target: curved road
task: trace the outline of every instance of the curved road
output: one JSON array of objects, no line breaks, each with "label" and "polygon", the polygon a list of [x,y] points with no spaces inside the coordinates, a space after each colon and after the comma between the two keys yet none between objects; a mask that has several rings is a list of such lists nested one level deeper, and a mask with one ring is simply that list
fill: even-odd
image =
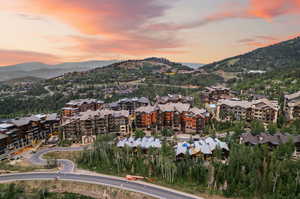
[{"label": "curved road", "polygon": [[[203,198],[181,192],[147,183],[130,181],[120,178],[111,176],[97,175],[93,175],[79,174],[73,173],[75,166],[73,162],[69,160],[59,159],[59,163],[63,165],[63,169],[58,172],[43,172],[21,173],[0,175],[0,182],[20,181],[27,180],[57,180],[74,181],[86,183],[103,185],[122,189],[135,192],[141,193],[161,199],[203,199]],[[57,148],[50,148],[41,150],[32,155],[29,159],[33,164],[39,165],[43,165],[47,164],[47,160],[41,158],[43,155],[50,152],[63,151],[79,151],[84,149],[84,147],[68,148],[63,148],[59,147]]]},{"label": "curved road", "polygon": [[[79,151],[84,150],[84,147],[67,147],[69,148],[63,147],[58,147],[54,148],[50,148],[44,149],[38,151],[29,158],[29,160],[32,164],[39,165],[46,165],[48,161],[42,158],[43,155],[51,152],[64,151]],[[73,172],[75,167],[75,165],[72,161],[64,159],[58,159],[58,164],[62,166],[62,168],[61,172]]]},{"label": "curved road", "polygon": [[0,175],[0,182],[18,181],[23,180],[54,180],[59,179],[57,180],[75,181],[94,184],[98,184],[113,187],[145,194],[151,196],[162,199],[204,199],[198,197],[168,189],[144,183],[141,183],[124,180],[106,176],[97,176],[87,175],[68,173],[25,173],[21,174],[12,174]]}]

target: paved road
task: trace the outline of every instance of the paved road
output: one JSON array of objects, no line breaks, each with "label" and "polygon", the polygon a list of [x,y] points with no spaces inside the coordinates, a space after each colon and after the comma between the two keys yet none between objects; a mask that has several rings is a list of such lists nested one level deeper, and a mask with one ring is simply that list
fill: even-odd
[{"label": "paved road", "polygon": [[[57,173],[53,172],[37,173],[27,173],[0,175],[0,182],[12,181],[29,180],[57,180],[76,181],[94,184],[99,184],[119,188],[127,190],[141,193],[158,198],[163,199],[204,199],[195,196],[158,186],[146,183],[129,181],[120,178],[107,176],[95,175],[97,176],[92,175],[78,174],[74,173],[75,164],[72,161],[63,159],[58,159],[59,162],[64,168]],[[62,151],[77,151],[84,150],[84,147],[70,147],[68,148],[56,147],[54,148],[49,148],[38,151],[29,158],[30,162],[37,165],[43,165],[47,164],[47,160],[43,159],[42,156],[47,153],[51,152]]]},{"label": "paved road", "polygon": [[46,86],[44,87],[46,91],[47,90],[49,92],[50,96],[53,96],[55,93],[49,89],[49,86]]},{"label": "paved road", "polygon": [[58,180],[75,181],[94,184],[97,184],[114,187],[145,194],[151,196],[162,199],[204,199],[202,198],[183,193],[175,191],[176,190],[167,189],[149,184],[135,182],[129,181],[107,176],[96,176],[79,174],[71,173],[24,173],[22,174],[12,174],[0,175],[0,182],[18,181],[25,180]]},{"label": "paved road", "polygon": [[[70,148],[63,147],[65,148],[59,147],[54,147],[56,148],[51,148],[43,149],[38,151],[29,158],[29,160],[32,164],[39,165],[46,165],[48,161],[42,158],[43,155],[51,152],[64,151],[79,151],[84,150],[84,147],[68,147]],[[67,173],[68,172],[73,172],[75,167],[75,165],[72,161],[64,159],[58,159],[58,164],[62,166],[61,172]]]}]

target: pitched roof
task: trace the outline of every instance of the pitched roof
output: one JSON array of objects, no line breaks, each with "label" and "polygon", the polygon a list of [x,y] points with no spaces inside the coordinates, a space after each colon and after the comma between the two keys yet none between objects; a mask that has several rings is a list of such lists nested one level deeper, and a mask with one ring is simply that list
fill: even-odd
[{"label": "pitched roof", "polygon": [[115,103],[118,103],[116,104],[122,103],[131,102],[135,102],[146,103],[144,104],[150,103],[150,100],[148,98],[144,97],[139,98],[135,97],[136,98],[125,98],[121,99]]},{"label": "pitched roof", "polygon": [[190,108],[190,104],[184,103],[169,103],[165,104],[158,104],[158,108],[159,106],[160,111],[165,112],[170,112],[177,111],[181,113],[184,112],[188,111]]},{"label": "pitched roof", "polygon": [[149,105],[147,106],[143,106],[138,108],[138,110],[137,108],[135,112],[138,113],[138,112],[143,113],[151,113],[157,111],[157,107]]},{"label": "pitched roof", "polygon": [[186,154],[188,151],[190,155],[193,155],[199,153],[199,152],[207,155],[212,154],[215,149],[218,148],[223,149],[229,151],[229,149],[227,143],[223,142],[218,139],[210,138],[212,137],[208,137],[206,138],[202,138],[198,141],[195,141],[191,144],[190,144],[186,142],[181,142],[177,144],[176,149],[176,155],[182,154]]},{"label": "pitched roof", "polygon": [[207,111],[206,109],[200,109],[196,107],[192,108],[189,110],[189,111],[195,114],[196,115],[202,115],[208,112]]},{"label": "pitched roof", "polygon": [[297,92],[292,94],[286,95],[285,96],[286,99],[290,100],[300,97],[300,91]]},{"label": "pitched roof", "polygon": [[[266,133],[262,133],[258,135],[255,136],[250,133],[243,133],[241,136],[242,141],[245,143],[249,143],[255,145],[260,144],[264,144],[269,143],[273,145],[278,145],[286,143],[290,140],[291,140],[295,143],[297,143],[299,138],[297,136],[287,135],[289,134],[276,133],[275,135],[271,135]],[[300,140],[299,141],[300,143]]]},{"label": "pitched roof", "polygon": [[95,99],[78,99],[76,100],[72,100],[66,104],[69,105],[75,105],[80,106],[85,103],[90,104],[91,103],[95,103],[98,101]]},{"label": "pitched roof", "polygon": [[57,113],[53,113],[51,114],[47,114],[46,116],[46,120],[51,121],[55,120],[59,120],[58,114]]},{"label": "pitched roof", "polygon": [[74,117],[70,119],[79,119],[83,121],[85,120],[94,119],[96,117],[105,118],[103,117],[111,115],[111,116],[116,118],[119,117],[129,117],[129,111],[125,110],[117,111],[106,109],[101,110],[93,111],[89,110],[85,112],[81,112],[78,116],[74,116]]},{"label": "pitched roof", "polygon": [[186,96],[175,94],[169,94],[166,96],[157,96],[156,99],[157,103],[164,103],[181,100],[183,102],[191,102],[195,99],[191,96]]},{"label": "pitched roof", "polygon": [[269,108],[267,107],[274,109],[274,110],[278,110],[278,103],[275,101],[271,101],[265,98],[263,99],[256,100],[250,101],[239,100],[227,99],[223,99],[218,101],[218,105],[226,105],[232,107],[241,107],[246,109],[255,107],[260,108]]},{"label": "pitched roof", "polygon": [[16,125],[17,126],[23,126],[28,124],[32,121],[40,121],[40,118],[33,116],[29,116],[31,117],[25,117],[17,119],[14,119],[10,121],[12,123]]},{"label": "pitched roof", "polygon": [[132,148],[135,147],[140,147],[145,149],[152,148],[161,148],[161,141],[159,139],[152,137],[147,137],[139,138],[135,139],[134,137],[130,137],[130,138],[127,139],[127,138],[121,140],[117,143],[117,147],[123,147],[127,146]]}]

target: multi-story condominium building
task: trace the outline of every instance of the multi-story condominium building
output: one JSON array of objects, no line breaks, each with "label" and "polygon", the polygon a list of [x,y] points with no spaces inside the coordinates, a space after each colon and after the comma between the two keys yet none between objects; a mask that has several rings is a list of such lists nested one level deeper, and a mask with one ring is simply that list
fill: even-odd
[{"label": "multi-story condominium building", "polygon": [[147,129],[156,128],[157,124],[159,111],[158,107],[149,105],[148,106],[144,106],[137,109],[136,109],[135,113],[136,111],[135,123],[134,123],[136,128],[145,129]]},{"label": "multi-story condominium building", "polygon": [[23,148],[27,146],[31,146],[39,141],[47,139],[50,134],[58,130],[59,120],[56,114],[51,114],[47,115],[38,115],[27,117],[13,119],[7,122],[0,124],[0,136],[5,137],[6,149],[7,153],[11,153]]},{"label": "multi-story condominium building", "polygon": [[204,109],[194,108],[196,107],[192,108],[187,112],[184,112],[182,118],[182,125],[183,123],[182,129],[184,133],[202,133],[205,127],[206,122],[209,120],[210,116],[211,115],[207,112],[208,111]]},{"label": "multi-story condominium building", "polygon": [[299,119],[300,117],[300,91],[297,92],[293,94],[287,95],[284,96],[284,109],[285,115],[288,120]]},{"label": "multi-story condominium building", "polygon": [[124,110],[118,111],[103,109],[105,110],[101,110],[93,111],[89,110],[85,112],[82,112],[77,115],[66,120],[62,125],[63,131],[63,135],[64,139],[70,140],[74,142],[82,142],[84,143],[93,141],[98,134],[117,133],[125,135],[131,132],[132,128],[132,122],[129,116],[129,111]]},{"label": "multi-story condominium building", "polygon": [[84,112],[88,110],[92,110],[94,111],[103,108],[104,102],[99,100],[93,99],[80,99],[76,100],[73,100],[67,103],[63,109],[62,107],[62,116],[65,117],[71,117],[79,113],[80,112]]},{"label": "multi-story condominium building", "polygon": [[184,96],[176,94],[171,95],[171,94],[166,95],[168,96],[157,96],[156,99],[156,104],[160,104],[175,103],[187,103],[191,105],[193,105],[194,101],[194,97],[188,96]]},{"label": "multi-story condominium building", "polygon": [[201,102],[205,104],[209,104],[218,102],[221,99],[229,99],[233,97],[233,96],[230,89],[222,86],[214,86],[210,87],[205,87],[203,91],[200,94]]},{"label": "multi-story condominium building", "polygon": [[128,110],[130,115],[134,115],[136,109],[143,106],[147,106],[150,105],[150,102],[148,98],[142,97],[140,98],[125,98],[118,101],[110,104],[109,107],[113,110]]},{"label": "multi-story condominium building", "polygon": [[187,103],[168,103],[166,104],[158,104],[154,106],[149,106],[141,107],[136,110],[135,125],[136,128],[149,129],[156,129],[161,130],[166,128],[175,130],[176,131],[181,131],[185,133],[199,133],[203,131],[205,124],[209,117],[209,113],[205,109],[191,108],[191,105]]},{"label": "multi-story condominium building", "polygon": [[231,99],[232,100],[219,100],[218,105],[217,103],[216,119],[220,121],[229,120],[244,120],[248,121],[257,120],[262,122],[266,124],[269,123],[276,123],[277,121],[279,107],[278,109],[278,102],[276,101],[271,101],[267,99],[263,99],[250,101],[243,101]]},{"label": "multi-story condominium building", "polygon": [[184,113],[188,112],[191,106],[189,105],[191,104],[175,103],[169,103],[167,104],[158,104],[159,112],[158,125],[159,129],[165,128],[169,128],[180,131],[183,124],[183,122],[182,117]]},{"label": "multi-story condominium building", "polygon": [[7,149],[8,143],[8,136],[5,134],[0,133],[0,160],[4,159],[7,156],[8,152],[8,147]]}]

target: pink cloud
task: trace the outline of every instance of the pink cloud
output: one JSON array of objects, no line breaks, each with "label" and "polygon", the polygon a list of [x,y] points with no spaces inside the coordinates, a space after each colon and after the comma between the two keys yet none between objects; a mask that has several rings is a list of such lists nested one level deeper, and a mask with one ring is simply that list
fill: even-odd
[{"label": "pink cloud", "polygon": [[209,24],[210,23],[227,20],[228,19],[240,18],[257,19],[263,19],[270,22],[275,18],[284,15],[291,14],[295,14],[300,15],[300,0],[249,0],[249,4],[246,6],[237,5],[233,8],[232,4],[225,3],[221,10],[215,13],[197,21],[192,22],[183,24],[169,24],[165,23],[155,24],[149,25],[149,29],[152,29],[158,31],[166,30],[171,31],[194,28]]},{"label": "pink cloud", "polygon": [[122,54],[132,56],[143,56],[155,54],[162,54],[160,53],[168,54],[172,54],[181,53],[183,51],[173,50],[182,46],[179,41],[168,38],[166,39],[150,39],[152,38],[147,39],[144,37],[137,37],[133,39],[123,39],[105,40],[86,37],[78,36],[69,36],[61,39],[73,45],[64,48],[64,50],[72,50],[76,49],[79,52],[90,54],[99,55],[114,53],[118,54]]},{"label": "pink cloud", "polygon": [[132,32],[139,31],[146,22],[156,17],[163,16],[165,10],[170,7],[157,4],[155,0],[146,0],[148,1],[134,0],[127,1],[121,0],[72,0],[74,1],[66,0],[25,0],[26,4],[24,6],[26,11],[40,15],[44,15],[51,16],[65,23],[70,25],[85,34],[94,35],[103,35],[120,37],[121,36],[130,36]]},{"label": "pink cloud", "polygon": [[[71,26],[84,35],[84,36],[67,40],[74,42],[74,46],[79,47],[76,49],[86,51],[102,51],[112,53],[118,53],[130,55],[139,55],[152,54],[158,52],[164,52],[167,54],[176,52],[173,50],[182,44],[176,39],[174,34],[166,34],[145,28],[145,24],[157,17],[163,16],[166,10],[170,8],[170,5],[157,4],[157,0],[149,0],[145,1],[137,0],[131,0],[127,1],[123,0],[23,0],[25,3],[19,11],[39,16],[49,16]],[[98,36],[106,39],[90,39],[85,36]]]},{"label": "pink cloud", "polygon": [[50,64],[58,63],[60,62],[60,58],[54,55],[45,53],[36,52],[30,51],[14,50],[10,50],[0,49],[0,55],[1,65],[9,65],[27,62],[42,62]]},{"label": "pink cloud", "polygon": [[292,35],[279,37],[267,36],[256,36],[252,38],[247,38],[236,41],[240,44],[255,48],[264,47],[276,44],[280,42],[282,42],[288,40],[293,39],[300,36],[300,34],[296,34]]}]

